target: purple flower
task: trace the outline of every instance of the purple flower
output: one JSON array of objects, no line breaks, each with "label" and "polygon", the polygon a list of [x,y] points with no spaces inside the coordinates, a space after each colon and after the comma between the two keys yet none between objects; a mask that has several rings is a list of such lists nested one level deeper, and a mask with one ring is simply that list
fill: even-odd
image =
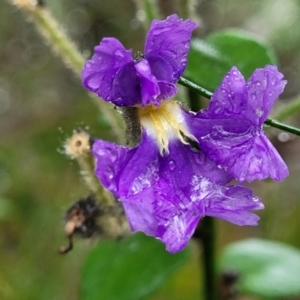
[{"label": "purple flower", "polygon": [[241,182],[246,181],[250,182],[256,179],[260,180],[270,177],[276,180],[283,180],[288,174],[288,170],[286,165],[276,150],[263,132],[263,123],[266,119],[275,101],[282,92],[286,83],[283,79],[283,75],[279,72],[275,66],[267,66],[262,69],[257,69],[246,83],[243,76],[236,67],[233,67],[223,80],[219,88],[217,88],[212,97],[208,108],[199,112],[193,122],[194,134],[200,141],[201,147],[208,157],[219,165],[223,167],[235,178]]},{"label": "purple flower", "polygon": [[104,186],[122,202],[132,231],[142,231],[161,240],[166,244],[167,250],[173,253],[183,249],[187,244],[201,218],[205,216],[217,217],[239,225],[256,225],[259,217],[249,211],[262,209],[263,205],[260,199],[252,195],[252,191],[242,186],[228,185],[232,179],[237,178],[241,181],[265,178],[266,172],[272,173],[271,169],[266,170],[272,161],[278,165],[279,157],[263,134],[261,127],[270,110],[272,104],[284,87],[284,83],[273,67],[267,67],[263,74],[259,70],[255,72],[247,86],[237,69],[232,69],[222,84],[221,88],[216,91],[207,110],[194,114],[185,110],[177,101],[167,99],[177,94],[176,83],[186,67],[191,34],[197,25],[190,20],[181,20],[175,14],[162,21],[154,20],[147,36],[144,53],[132,58],[131,50],[126,50],[120,42],[114,38],[104,38],[100,44],[95,47],[95,55],[86,63],[82,73],[83,83],[86,88],[118,106],[134,106],[137,113],[141,131],[141,140],[136,147],[131,148],[100,140],[96,140],[93,146],[93,154],[96,158],[96,174]]},{"label": "purple flower", "polygon": [[191,33],[198,25],[192,21],[179,19],[177,15],[171,15],[164,21],[154,20],[152,23],[146,39],[144,55],[139,54],[134,60],[132,56],[132,50],[126,50],[122,44],[115,38],[104,38],[99,45],[95,47],[95,52],[91,60],[87,61],[82,72],[83,83],[86,88],[106,100],[120,106],[129,106],[140,105],[144,106],[152,104],[159,106],[162,100],[168,99],[177,93],[177,88],[175,84],[185,69],[187,61],[187,55],[190,43]]},{"label": "purple flower", "polygon": [[164,242],[168,251],[173,253],[181,250],[186,246],[194,231],[200,219],[205,216],[209,216],[221,218],[238,225],[257,225],[258,217],[249,211],[264,208],[260,200],[252,195],[252,191],[242,186],[226,186],[232,179],[225,170],[217,167],[215,163],[208,159],[198,146],[197,142],[191,133],[188,125],[191,121],[192,116],[181,108],[176,101],[166,101],[159,107],[147,107],[138,111],[143,129],[142,139],[139,145],[134,148],[130,148],[101,140],[96,140],[93,146],[93,155],[97,158],[96,169],[96,174],[104,186],[116,196],[122,203],[132,231],[142,231],[148,235],[154,236]]}]

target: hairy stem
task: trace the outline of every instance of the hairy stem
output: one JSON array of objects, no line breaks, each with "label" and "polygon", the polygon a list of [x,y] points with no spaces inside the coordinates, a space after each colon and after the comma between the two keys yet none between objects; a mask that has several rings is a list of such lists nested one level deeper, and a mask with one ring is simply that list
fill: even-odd
[{"label": "hairy stem", "polygon": [[[40,5],[36,2],[32,0],[12,0],[12,3],[23,11],[35,25],[38,31],[39,32],[56,55],[60,57],[67,67],[71,69],[75,74],[79,76],[84,64],[85,59],[76,46],[69,38],[58,23],[52,16],[45,6]],[[120,119],[117,113],[113,110],[100,98],[92,96],[92,98],[99,108],[103,115],[107,120],[111,127],[112,133],[119,141],[123,140],[123,131],[120,125]]]}]

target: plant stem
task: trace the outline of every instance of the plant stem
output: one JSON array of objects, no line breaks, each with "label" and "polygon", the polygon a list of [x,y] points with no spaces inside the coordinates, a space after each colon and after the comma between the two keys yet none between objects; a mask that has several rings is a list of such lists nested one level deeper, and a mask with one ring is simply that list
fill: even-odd
[{"label": "plant stem", "polygon": [[[211,98],[212,94],[213,93],[209,91],[204,88],[199,86],[196,84],[185,78],[181,77],[179,80],[179,84],[180,84],[205,97],[209,99]],[[277,128],[290,133],[300,136],[300,129],[290,125],[285,124],[273,119],[269,118],[263,123],[272,127]]]},{"label": "plant stem", "polygon": [[[203,268],[204,280],[204,300],[216,300],[216,283],[215,260],[214,243],[215,243],[214,220],[210,217],[204,217],[201,222],[194,235],[195,239],[196,237],[200,243],[200,247],[202,248],[201,256],[201,260]],[[200,98],[196,91],[189,89],[189,102],[191,110],[198,111],[202,108]]]},{"label": "plant stem", "polygon": [[205,276],[205,281],[204,290],[205,300],[216,300],[216,283],[215,260],[215,240],[214,219],[211,217],[204,217],[201,222],[202,222],[201,226],[202,232],[202,254],[203,268]]},{"label": "plant stem", "polygon": [[[76,46],[63,31],[57,21],[52,16],[45,6],[40,5],[34,1],[28,0],[12,0],[12,3],[23,11],[35,25],[40,34],[42,35],[46,42],[50,46],[54,53],[60,57],[67,67],[71,69],[79,77],[84,64],[85,59]],[[123,140],[123,131],[120,125],[120,119],[116,112],[112,109],[101,99],[93,95],[92,98],[99,108],[103,115],[107,119],[109,124],[110,124],[113,135],[119,140]]]}]

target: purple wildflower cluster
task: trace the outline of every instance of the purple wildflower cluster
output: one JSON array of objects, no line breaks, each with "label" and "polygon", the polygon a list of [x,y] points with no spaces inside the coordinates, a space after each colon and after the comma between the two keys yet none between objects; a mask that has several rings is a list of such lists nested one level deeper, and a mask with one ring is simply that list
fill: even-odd
[{"label": "purple wildflower cluster", "polygon": [[93,154],[97,160],[95,172],[102,184],[118,198],[122,203],[132,231],[142,231],[163,241],[168,251],[173,253],[183,249],[193,234],[200,219],[205,216],[217,217],[239,225],[257,225],[259,217],[249,211],[264,208],[260,198],[254,196],[251,190],[241,185],[229,185],[234,178],[240,182],[258,180],[270,177],[276,180],[283,180],[288,174],[287,167],[262,130],[263,123],[270,111],[274,102],[283,90],[286,83],[282,75],[275,66],[269,66],[255,71],[247,82],[235,66],[231,69],[213,95],[208,108],[195,113],[189,111],[178,102],[169,98],[177,94],[176,83],[186,67],[191,35],[197,24],[189,20],[182,21],[175,14],[162,21],[154,20],[147,35],[144,54],[133,58],[130,50],[126,50],[116,38],[104,38],[99,45],[95,47],[95,53],[91,60],[87,61],[82,72],[83,83],[85,87],[107,101],[123,107],[136,107],[141,127],[141,138],[139,144],[132,148],[97,139],[93,146]]}]

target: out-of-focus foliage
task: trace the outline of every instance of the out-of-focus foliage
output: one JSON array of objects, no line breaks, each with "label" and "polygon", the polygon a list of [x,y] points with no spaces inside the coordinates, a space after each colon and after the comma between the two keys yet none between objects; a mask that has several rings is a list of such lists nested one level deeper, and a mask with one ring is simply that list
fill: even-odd
[{"label": "out-of-focus foliage", "polygon": [[243,31],[232,29],[227,30],[219,31],[208,36],[204,40],[196,39],[192,42],[188,58],[188,64],[184,74],[186,76],[194,82],[212,91],[218,86],[226,73],[230,70],[232,66],[236,66],[247,79],[256,68],[261,68],[269,64],[276,64],[276,59],[272,49],[263,42],[259,41],[259,37],[255,36]]},{"label": "out-of-focus foliage", "polygon": [[[99,112],[82,87],[80,80],[65,67],[59,57],[54,56],[37,33],[34,26],[26,21],[25,17],[6,1],[0,1],[0,191],[0,210],[0,299],[17,300],[74,300],[78,299],[82,265],[86,257],[96,244],[94,240],[76,240],[74,250],[65,257],[58,256],[57,249],[65,242],[62,223],[64,213],[71,203],[86,195],[87,191],[79,176],[77,165],[60,153],[64,139],[69,136],[74,128],[89,126],[92,135],[111,140],[109,129],[99,118]],[[197,13],[202,22],[195,37],[205,40],[207,36],[221,29],[233,27],[251,32],[267,40],[278,56],[280,69],[288,80],[284,98],[299,96],[300,61],[299,0],[255,0],[251,1],[229,0],[198,0]],[[217,224],[217,250],[234,241],[254,236],[278,240],[300,248],[299,230],[300,224],[300,187],[298,181],[300,174],[299,139],[276,131],[268,131],[290,168],[290,176],[283,184],[267,181],[250,185],[257,195],[263,198],[266,209],[260,213],[261,219],[258,227],[238,227],[220,220]],[[143,12],[137,12],[133,0],[45,0],[46,4],[60,22],[61,26],[72,38],[86,57],[90,55],[94,46],[105,36],[113,36],[119,38],[127,48],[133,48],[134,52],[143,49],[144,32],[141,23]],[[186,265],[175,272],[150,299],[156,300],[193,300],[198,298],[203,281],[198,257],[201,249],[192,246],[193,251]],[[287,100],[280,99],[279,103],[284,106]],[[300,125],[296,117],[292,124]],[[148,260],[155,260],[156,252]],[[2,204],[12,208],[7,211]],[[245,49],[241,55],[250,53]]]},{"label": "out-of-focus foliage", "polygon": [[164,245],[151,237],[138,233],[128,237],[121,241],[111,241],[103,243],[100,242],[97,247],[90,252],[83,268],[81,290],[82,300],[96,300],[100,299],[115,300],[139,300],[152,293],[168,278],[173,271],[187,261],[188,255],[188,249],[173,255],[165,251]]},{"label": "out-of-focus foliage", "polygon": [[238,271],[240,278],[240,289],[242,293],[248,293],[260,296],[272,298],[278,298],[295,296],[300,295],[300,251],[283,243],[267,241],[260,239],[249,239],[240,242],[234,243],[225,248],[221,257],[220,266],[220,270],[233,270]]}]

